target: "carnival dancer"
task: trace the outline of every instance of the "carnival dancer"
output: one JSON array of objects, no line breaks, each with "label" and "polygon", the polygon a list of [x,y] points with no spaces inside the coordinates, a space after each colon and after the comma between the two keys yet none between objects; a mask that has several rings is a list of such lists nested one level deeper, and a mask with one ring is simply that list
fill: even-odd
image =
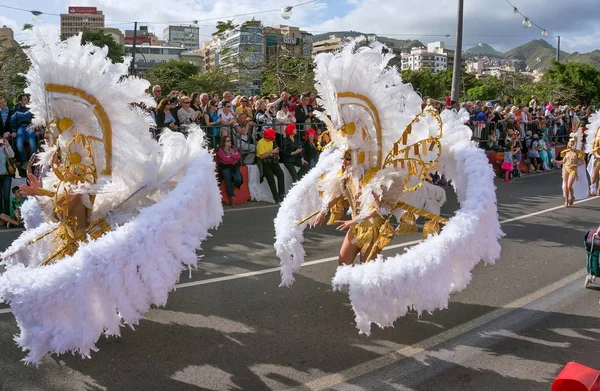
[{"label": "carnival dancer", "polygon": [[586,132],[586,145],[585,152],[589,154],[589,160],[587,168],[591,181],[589,195],[600,195],[600,188],[598,185],[598,181],[600,178],[600,111],[593,114],[589,119]]},{"label": "carnival dancer", "polygon": [[[470,280],[470,271],[481,259],[492,264],[499,256],[500,248],[498,240],[502,235],[497,217],[493,171],[484,153],[471,141],[472,133],[464,123],[469,119],[466,112],[444,111],[441,116],[434,110],[421,111],[422,100],[409,84],[404,84],[397,70],[386,65],[393,56],[379,43],[357,49],[354,40],[338,54],[322,54],[316,57],[316,87],[325,111],[320,117],[329,129],[318,138],[323,151],[316,166],[290,190],[275,220],[275,248],[281,264],[282,286],[290,286],[304,259],[303,229],[326,221],[347,232],[339,254],[339,266],[333,279],[334,290],[348,285],[359,331],[369,334],[372,322],[382,327],[390,326],[411,307],[420,313],[446,307],[450,293],[462,290]],[[436,171],[453,181],[461,203],[460,218],[440,217],[440,207],[446,197],[437,197],[432,190],[445,190],[427,182],[429,174]],[[396,256],[383,256],[382,252],[396,234],[416,232],[418,216],[425,218],[422,243]],[[324,137],[330,137],[331,142],[322,146]],[[350,218],[344,218],[348,207]]]},{"label": "carnival dancer", "polygon": [[[553,159],[552,162],[559,165],[563,165],[562,180],[563,195],[565,202],[564,207],[568,207],[573,205],[575,200],[587,197],[588,192],[587,177],[585,173],[585,153],[577,148],[578,138],[577,133],[572,133],[566,149],[561,152],[562,160]],[[580,168],[583,167],[583,178]],[[581,196],[583,192],[585,195]]]},{"label": "carnival dancer", "polygon": [[130,104],[135,101],[154,106],[154,100],[143,91],[150,87],[147,81],[133,77],[127,78],[128,62],[113,64],[107,57],[107,47],[101,49],[90,44],[82,45],[81,34],[62,42],[57,37],[49,38],[47,33],[35,31],[34,45],[26,51],[33,65],[26,75],[35,125],[45,127],[47,144],[38,164],[47,169],[41,179],[29,174],[30,184],[21,186],[22,193],[32,196],[23,206],[23,216],[27,224],[27,213],[35,213],[36,208],[26,208],[27,202],[38,202],[46,222],[26,230],[2,255],[2,263],[7,269],[0,277],[0,300],[10,304],[21,331],[15,341],[28,353],[24,361],[37,364],[47,352],[60,354],[69,351],[88,358],[102,335],[119,335],[122,325],[135,326],[152,305],[163,306],[183,270],[197,263],[196,248],[222,220],[221,198],[215,175],[215,163],[205,144],[202,129],[190,125],[188,137],[164,128],[158,144],[148,130],[152,121],[148,114]]}]

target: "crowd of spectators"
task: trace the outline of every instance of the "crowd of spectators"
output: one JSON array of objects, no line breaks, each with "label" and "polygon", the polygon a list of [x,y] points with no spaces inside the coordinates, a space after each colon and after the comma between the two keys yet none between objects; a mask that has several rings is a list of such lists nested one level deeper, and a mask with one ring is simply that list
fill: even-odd
[{"label": "crowd of spectators", "polygon": [[[510,175],[504,179],[509,182],[512,177],[521,175],[525,173],[535,173],[559,168],[551,162],[552,158],[552,146],[565,145],[571,133],[575,132],[579,129],[585,130],[588,118],[594,113],[593,107],[560,105],[555,102],[540,102],[534,94],[528,104],[512,104],[512,97],[505,97],[505,101],[468,101],[460,104],[450,101],[449,96],[444,103],[427,98],[422,108],[436,110],[440,112],[445,109],[465,109],[469,115],[469,119],[466,123],[473,131],[473,140],[479,143],[480,147],[489,151],[499,152],[502,156],[498,156],[499,162],[510,163],[512,167]],[[524,162],[527,169],[523,170],[520,162]]]},{"label": "crowd of spectators", "polygon": [[[164,95],[161,86],[155,85],[150,92],[156,103],[156,108],[148,109],[157,125],[151,131],[157,139],[165,128],[184,133],[192,123],[204,128],[209,146],[216,151],[220,177],[225,182],[231,205],[235,204],[235,188],[239,188],[243,180],[239,170],[241,165],[258,164],[261,182],[266,179],[274,199],[279,202],[284,195],[282,164],[295,182],[316,165],[320,153],[316,142],[324,130],[324,124],[318,119],[317,111],[321,111],[313,91],[295,97],[284,91],[278,96],[234,96],[230,91],[205,93],[181,91],[171,91]],[[571,106],[540,102],[534,95],[528,104],[514,105],[510,96],[501,101],[469,101],[459,104],[447,97],[445,103],[426,97],[422,109],[438,110],[464,108],[469,114],[467,125],[473,130],[473,138],[482,148],[501,153],[510,152],[514,168],[511,175],[516,176],[523,174],[518,162],[524,159],[528,173],[554,169],[549,152],[552,146],[565,143],[570,133],[585,125],[593,111],[591,107]],[[3,136],[0,154],[1,211],[9,215],[10,183],[4,162],[15,157],[23,171],[30,159],[34,158],[39,144],[39,132],[31,129],[32,115],[28,108],[29,96],[20,93],[13,109],[9,108],[5,99],[0,96],[0,128]],[[434,174],[434,182],[445,185],[445,179]]]},{"label": "crowd of spectators", "polygon": [[316,103],[316,94],[309,92],[296,97],[284,91],[280,95],[256,96],[235,96],[230,92],[190,93],[186,91],[171,91],[164,97],[161,86],[155,85],[151,92],[157,104],[156,108],[151,112],[156,124],[154,135],[157,139],[164,128],[184,132],[192,123],[204,128],[209,146],[217,151],[216,155],[219,162],[219,174],[224,181],[231,204],[235,205],[235,188],[241,185],[240,165],[258,164],[261,180],[266,179],[274,199],[279,202],[284,196],[284,174],[278,163],[282,163],[294,182],[299,180],[318,161],[319,155],[317,140],[323,129],[323,125],[314,112],[321,110]]}]

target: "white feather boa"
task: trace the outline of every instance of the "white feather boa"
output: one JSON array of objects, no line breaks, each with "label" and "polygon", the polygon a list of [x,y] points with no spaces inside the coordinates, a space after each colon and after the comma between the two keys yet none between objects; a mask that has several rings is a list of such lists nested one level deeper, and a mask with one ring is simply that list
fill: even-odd
[{"label": "white feather boa", "polygon": [[168,194],[154,205],[140,209],[137,216],[97,240],[82,244],[74,256],[65,258],[54,264],[41,267],[29,266],[14,253],[27,248],[31,250],[28,258],[38,264],[49,251],[49,241],[40,241],[31,246],[29,242],[53,226],[45,223],[32,230],[25,231],[2,256],[7,269],[0,277],[0,301],[9,302],[22,333],[15,338],[21,348],[30,351],[24,361],[37,364],[47,352],[60,354],[71,350],[87,358],[96,349],[95,342],[103,335],[119,335],[123,323],[133,327],[153,305],[166,305],[168,295],[178,280],[181,272],[197,263],[196,250],[204,239],[210,236],[208,231],[219,225],[223,214],[220,194],[215,175],[215,164],[212,156],[202,145],[201,138],[191,137],[190,150],[180,178]]},{"label": "white feather boa", "polygon": [[[484,152],[470,141],[471,132],[465,125],[465,112],[455,113],[446,110],[442,115],[444,122],[443,151],[440,157],[440,168],[447,178],[452,180],[461,206],[439,235],[433,236],[403,253],[392,257],[380,256],[372,262],[351,266],[339,266],[332,283],[336,290],[348,285],[350,298],[360,332],[370,334],[371,323],[375,323],[381,327],[392,326],[394,321],[412,308],[419,312],[446,308],[450,294],[464,289],[470,281],[472,268],[482,260],[487,263],[494,263],[500,256],[499,238],[503,236],[498,220],[493,170]],[[276,239],[275,247],[281,263],[282,286],[290,286],[294,280],[292,274],[298,270],[304,259],[302,232],[309,222],[297,227],[298,221],[321,207],[315,184],[321,175],[338,167],[331,167],[341,154],[333,152],[328,155],[291,190],[281,207],[275,221]]]}]

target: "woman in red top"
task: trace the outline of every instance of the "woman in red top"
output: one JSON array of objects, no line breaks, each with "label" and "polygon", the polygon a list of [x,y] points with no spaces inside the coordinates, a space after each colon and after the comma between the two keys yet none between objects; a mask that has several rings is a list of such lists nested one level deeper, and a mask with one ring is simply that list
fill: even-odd
[{"label": "woman in red top", "polygon": [[243,182],[243,180],[240,169],[240,163],[241,155],[238,149],[232,145],[232,140],[230,136],[221,138],[220,147],[217,152],[219,160],[219,168],[221,175],[225,181],[226,185],[226,190],[229,197],[231,207],[235,206],[235,192],[234,187],[239,189]]}]

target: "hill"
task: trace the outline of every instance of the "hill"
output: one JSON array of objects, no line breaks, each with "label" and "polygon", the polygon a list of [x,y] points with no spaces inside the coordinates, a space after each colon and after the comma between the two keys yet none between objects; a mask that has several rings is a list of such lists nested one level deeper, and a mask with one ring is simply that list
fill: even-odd
[{"label": "hill", "polygon": [[[423,43],[417,40],[401,40],[380,36],[378,36],[379,40],[389,46],[393,45],[396,48],[405,48],[420,47],[425,46]],[[350,38],[355,38],[361,36],[367,36],[372,34],[368,33],[353,31],[333,31],[329,32],[320,34],[312,36],[313,42],[315,42],[328,39],[332,35],[340,36]]]},{"label": "hill", "polygon": [[564,59],[568,61],[573,61],[585,63],[595,66],[596,68],[600,68],[600,50],[597,49],[589,53],[580,53],[576,52],[571,54]]},{"label": "hill", "polygon": [[470,54],[482,56],[495,57],[503,57],[504,55],[503,53],[496,50],[488,44],[483,43],[476,46],[470,48],[465,51],[465,53]]},{"label": "hill", "polygon": [[[523,61],[528,66],[533,69],[548,68],[551,66],[552,61],[556,59],[556,48],[555,48],[543,39],[538,39],[517,47],[503,54],[503,57],[511,59],[517,59]],[[561,59],[565,59],[569,54],[569,53],[561,51]]]}]

